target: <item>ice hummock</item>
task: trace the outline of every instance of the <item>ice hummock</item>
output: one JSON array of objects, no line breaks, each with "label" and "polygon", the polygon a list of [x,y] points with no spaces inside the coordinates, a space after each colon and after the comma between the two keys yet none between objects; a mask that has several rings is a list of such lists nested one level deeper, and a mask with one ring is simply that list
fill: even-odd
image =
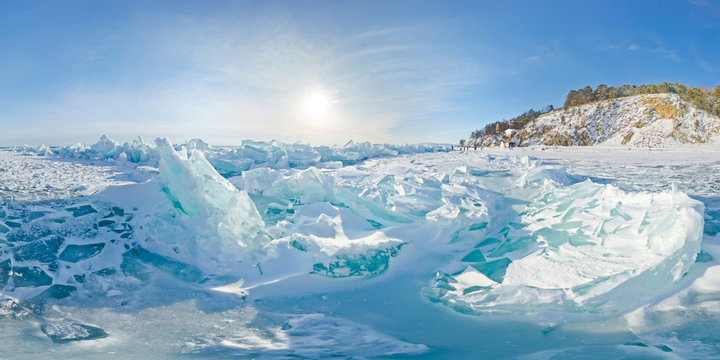
[{"label": "ice hummock", "polygon": [[[157,139],[157,147],[161,156],[159,181],[165,193],[174,206],[174,216],[157,216],[144,227],[150,241],[147,246],[158,253],[195,266],[207,275],[230,274],[242,277],[247,287],[292,275],[315,273],[333,277],[376,275],[387,269],[390,258],[396,255],[402,241],[389,237],[343,207],[334,204],[336,200],[334,178],[313,167],[269,178],[273,180],[249,189],[256,194],[261,191],[264,200],[273,199],[264,209],[264,213],[278,211],[283,212],[288,219],[268,228],[247,191],[236,188],[216,171],[198,150],[175,150],[166,139]],[[345,230],[349,223],[352,232],[348,235]],[[291,204],[292,209],[277,204]],[[365,224],[358,230],[356,223]]]},{"label": "ice hummock", "polygon": [[220,261],[236,261],[242,258],[242,253],[255,250],[266,244],[269,240],[264,231],[264,224],[253,202],[245,191],[237,189],[218,173],[208,162],[201,151],[196,149],[175,151],[168,139],[157,139],[156,143],[160,158],[160,179],[163,190],[179,212],[188,217],[182,222],[196,233],[185,239],[175,234],[171,237],[157,232],[150,235],[155,239],[179,245],[185,245]]},{"label": "ice hummock", "polygon": [[703,224],[703,204],[677,191],[654,193],[624,191],[612,185],[595,184],[588,180],[564,186],[568,181],[567,177],[544,168],[543,164],[533,161],[518,182],[525,191],[537,188],[518,217],[509,221],[496,233],[489,233],[487,239],[479,243],[456,264],[456,273],[439,272],[432,287],[423,292],[429,299],[443,303],[463,313],[486,314],[512,314],[550,320],[615,316],[657,299],[676,288],[681,278],[693,265],[700,250]]}]

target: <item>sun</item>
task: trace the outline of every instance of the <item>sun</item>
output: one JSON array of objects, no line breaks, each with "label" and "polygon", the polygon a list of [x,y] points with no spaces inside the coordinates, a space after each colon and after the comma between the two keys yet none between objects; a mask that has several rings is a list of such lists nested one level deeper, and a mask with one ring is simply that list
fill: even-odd
[{"label": "sun", "polygon": [[330,98],[326,93],[322,91],[317,90],[307,93],[303,99],[303,109],[305,114],[315,120],[328,116],[331,109],[332,102]]}]

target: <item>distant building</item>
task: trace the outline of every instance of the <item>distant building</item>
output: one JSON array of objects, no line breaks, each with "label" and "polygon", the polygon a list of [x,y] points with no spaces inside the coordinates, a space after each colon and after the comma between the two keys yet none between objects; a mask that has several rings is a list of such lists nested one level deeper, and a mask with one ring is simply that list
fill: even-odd
[{"label": "distant building", "polygon": [[495,133],[499,135],[500,135],[504,133],[504,131],[508,129],[508,123],[506,122],[498,122],[497,124],[496,122]]},{"label": "distant building", "polygon": [[503,134],[503,137],[501,146],[507,148],[518,146],[517,145],[515,141],[513,141],[513,137],[517,134],[518,130],[514,129],[506,129]]}]

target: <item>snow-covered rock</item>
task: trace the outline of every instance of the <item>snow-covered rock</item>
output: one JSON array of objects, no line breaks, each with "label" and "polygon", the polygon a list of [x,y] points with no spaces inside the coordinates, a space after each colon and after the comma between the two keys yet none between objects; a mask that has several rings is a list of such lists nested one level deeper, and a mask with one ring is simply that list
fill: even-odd
[{"label": "snow-covered rock", "polygon": [[639,147],[663,147],[682,144],[713,143],[720,140],[720,119],[687,103],[674,94],[653,94],[626,97],[557,110],[541,116],[524,127],[515,137],[523,145],[557,145],[568,146],[605,145]]}]

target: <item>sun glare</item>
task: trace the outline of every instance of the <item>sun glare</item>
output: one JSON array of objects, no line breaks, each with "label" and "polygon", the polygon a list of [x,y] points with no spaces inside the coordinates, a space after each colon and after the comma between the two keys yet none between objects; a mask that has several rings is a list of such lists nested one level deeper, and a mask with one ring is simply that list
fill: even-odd
[{"label": "sun glare", "polygon": [[305,114],[313,118],[312,120],[318,120],[318,118],[326,117],[329,114],[331,106],[331,101],[329,97],[323,92],[319,91],[313,91],[315,92],[308,93],[303,100],[303,105]]}]

